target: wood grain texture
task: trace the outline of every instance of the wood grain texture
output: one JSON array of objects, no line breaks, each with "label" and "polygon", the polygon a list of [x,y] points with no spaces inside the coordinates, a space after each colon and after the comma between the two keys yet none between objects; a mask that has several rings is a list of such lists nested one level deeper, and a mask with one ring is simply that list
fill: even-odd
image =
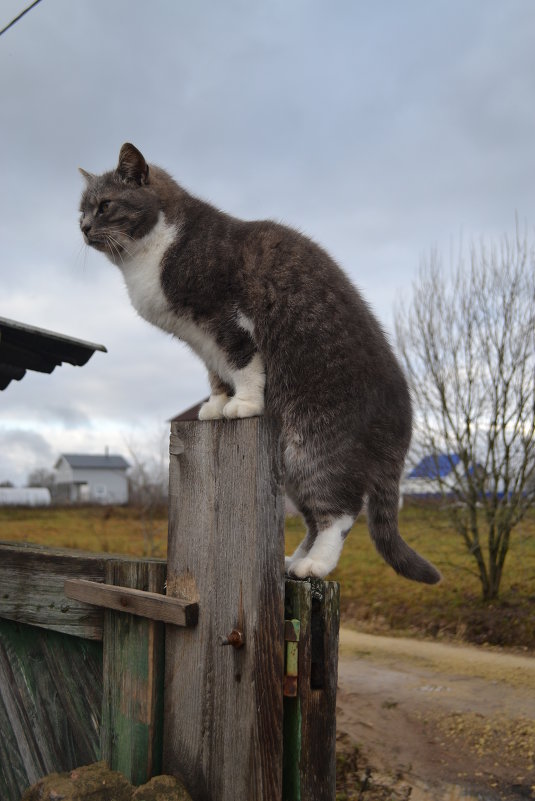
[{"label": "wood grain texture", "polygon": [[0,543],[0,617],[22,623],[30,624],[89,639],[101,640],[103,615],[100,609],[66,598],[64,592],[64,581],[70,578],[82,578],[97,581],[104,581],[106,560],[102,554],[83,554],[79,552],[25,545],[21,543]]},{"label": "wood grain texture", "polygon": [[[282,788],[282,725],[284,549],[281,473],[278,433],[271,421],[261,417],[244,420],[208,422],[188,421],[172,423],[172,435],[183,442],[185,452],[170,459],[170,515],[167,586],[168,594],[200,603],[199,623],[195,629],[166,628],[164,771],[181,774],[195,801],[280,801]],[[220,639],[236,628],[244,632],[245,645],[238,650],[220,645]]]},{"label": "wood grain texture", "polygon": [[[133,784],[142,784],[161,771],[163,717],[164,625],[132,614],[108,610],[104,611],[104,690],[102,714],[101,754],[113,770],[121,771]],[[165,581],[165,563],[109,561],[106,571],[106,583],[145,591],[151,593],[163,593]]]},{"label": "wood grain texture", "polygon": [[198,604],[166,596],[162,594],[101,583],[81,579],[65,580],[64,589],[66,597],[105,608],[128,613],[154,620],[180,626],[189,626],[196,625],[198,617]]},{"label": "wood grain texture", "polygon": [[[155,593],[163,593],[167,564],[162,560],[140,560],[106,554],[94,554],[13,543],[0,543],[0,747],[0,800],[17,801],[27,786],[48,773],[67,770],[100,759],[101,742],[114,766],[122,767],[133,781],[143,781],[160,770],[162,741],[164,626],[126,613],[108,611],[64,596],[64,581],[76,579],[122,584]],[[103,651],[102,635],[108,638]],[[107,664],[104,681],[104,660]]]},{"label": "wood grain texture", "polygon": [[336,698],[338,667],[339,609],[340,596],[338,583],[319,580],[297,581],[286,579],[286,616],[300,619],[298,683],[298,699],[285,699],[285,726],[284,801],[336,801]]},{"label": "wood grain texture", "polygon": [[120,555],[86,552],[70,549],[50,548],[22,543],[0,542],[0,618],[33,625],[88,639],[101,640],[103,628],[103,609],[65,596],[64,581],[72,579],[81,579],[104,583],[108,563],[165,565],[165,561],[160,559],[141,560]]},{"label": "wood grain texture", "polygon": [[100,758],[99,737],[102,697],[102,644],[31,626],[0,619],[0,798],[4,801],[18,801],[27,787],[49,772],[70,770],[79,765],[95,761]]}]

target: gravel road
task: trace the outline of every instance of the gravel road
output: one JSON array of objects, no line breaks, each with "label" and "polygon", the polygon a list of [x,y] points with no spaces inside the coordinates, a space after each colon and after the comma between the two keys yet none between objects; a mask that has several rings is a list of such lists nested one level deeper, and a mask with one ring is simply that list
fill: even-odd
[{"label": "gravel road", "polygon": [[339,682],[337,719],[339,735],[359,744],[376,774],[393,777],[393,787],[407,782],[412,788],[410,801],[477,799],[492,801],[496,799],[535,799],[535,657],[528,655],[504,653],[489,649],[365,634],[342,629],[340,641]]}]

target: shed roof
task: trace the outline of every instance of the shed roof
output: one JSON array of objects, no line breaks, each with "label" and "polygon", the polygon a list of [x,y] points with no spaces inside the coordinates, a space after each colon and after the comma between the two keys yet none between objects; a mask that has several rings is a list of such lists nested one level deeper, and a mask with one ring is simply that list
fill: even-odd
[{"label": "shed roof", "polygon": [[91,468],[98,469],[125,470],[131,466],[121,455],[93,454],[62,454],[61,458],[65,459],[72,468],[77,468],[84,469]]},{"label": "shed roof", "polygon": [[4,390],[12,380],[21,380],[28,370],[49,373],[64,362],[79,366],[84,366],[96,350],[106,352],[106,348],[102,345],[80,340],[57,333],[0,317],[0,390]]},{"label": "shed roof", "polygon": [[205,398],[193,406],[179,413],[169,420],[170,423],[185,421],[198,420],[199,411],[203,403],[209,399]]}]

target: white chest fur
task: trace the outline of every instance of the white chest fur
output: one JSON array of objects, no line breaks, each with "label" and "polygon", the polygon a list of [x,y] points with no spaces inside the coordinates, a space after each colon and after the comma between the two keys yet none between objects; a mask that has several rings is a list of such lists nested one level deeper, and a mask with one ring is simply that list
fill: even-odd
[{"label": "white chest fur", "polygon": [[132,243],[129,247],[129,255],[118,265],[122,271],[131,301],[138,313],[148,321],[164,329],[169,331],[170,313],[169,305],[162,290],[160,278],[162,260],[165,253],[177,238],[178,232],[176,226],[168,224],[161,212],[155,227],[145,237]]},{"label": "white chest fur", "polygon": [[152,230],[143,238],[132,244],[129,255],[119,266],[122,271],[132,304],[139,314],[150,323],[174,335],[188,344],[206,364],[208,368],[218,373],[221,377],[230,381],[232,370],[224,353],[207,330],[195,322],[187,312],[182,315],[171,309],[162,289],[160,277],[162,260],[166,252],[180,234],[176,226],[168,223],[161,212],[158,221]]}]

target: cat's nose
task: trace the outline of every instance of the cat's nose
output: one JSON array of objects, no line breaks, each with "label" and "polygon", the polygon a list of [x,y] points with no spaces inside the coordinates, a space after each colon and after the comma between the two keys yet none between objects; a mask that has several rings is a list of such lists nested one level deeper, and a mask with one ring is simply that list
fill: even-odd
[{"label": "cat's nose", "polygon": [[90,222],[86,221],[82,221],[81,224],[81,229],[83,233],[83,234],[87,235],[90,231],[92,226]]}]

